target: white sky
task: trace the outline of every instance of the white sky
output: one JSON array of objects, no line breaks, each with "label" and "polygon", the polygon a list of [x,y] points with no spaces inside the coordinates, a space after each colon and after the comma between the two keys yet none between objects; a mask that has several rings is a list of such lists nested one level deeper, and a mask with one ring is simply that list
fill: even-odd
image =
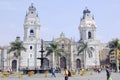
[{"label": "white sky", "polygon": [[91,12],[92,16],[93,14],[97,25],[97,34],[96,32],[97,39],[101,41],[102,42],[107,42],[115,38],[120,38],[120,0],[0,0],[0,46],[9,45],[10,42],[15,40],[16,36],[20,36],[23,41],[24,31],[23,25],[26,12],[33,1],[35,7],[37,8],[38,16],[39,14],[41,24],[40,33],[40,38],[44,39],[46,41],[52,40],[53,36],[54,38],[58,38],[61,32],[64,32],[66,37],[71,38],[71,37],[75,39],[77,41],[80,39],[78,27],[80,22],[80,18],[82,17],[83,13],[83,11],[85,8],[87,6]]}]

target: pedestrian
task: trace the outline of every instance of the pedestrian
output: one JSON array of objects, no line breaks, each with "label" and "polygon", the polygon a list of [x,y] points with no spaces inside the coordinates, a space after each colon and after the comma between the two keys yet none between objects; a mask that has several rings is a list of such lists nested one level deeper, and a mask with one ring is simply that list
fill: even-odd
[{"label": "pedestrian", "polygon": [[69,69],[68,72],[68,77],[71,77],[71,73]]},{"label": "pedestrian", "polygon": [[56,77],[55,72],[55,68],[51,68],[51,75],[52,73],[51,77]]},{"label": "pedestrian", "polygon": [[65,80],[68,80],[68,72],[67,67],[64,67],[64,68]]},{"label": "pedestrian", "polygon": [[100,73],[102,69],[100,67],[98,70],[98,73]]},{"label": "pedestrian", "polygon": [[110,76],[111,76],[111,72],[109,64],[108,66],[107,64],[106,69],[107,80],[109,80]]},{"label": "pedestrian", "polygon": [[110,76],[108,80],[112,80],[112,78]]}]

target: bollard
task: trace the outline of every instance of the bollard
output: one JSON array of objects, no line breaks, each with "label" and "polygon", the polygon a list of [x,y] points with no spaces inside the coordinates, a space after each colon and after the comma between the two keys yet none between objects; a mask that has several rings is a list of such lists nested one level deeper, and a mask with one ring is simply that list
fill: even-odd
[{"label": "bollard", "polygon": [[93,75],[93,70],[90,70],[90,75]]},{"label": "bollard", "polygon": [[29,71],[28,74],[28,76],[34,76],[34,71]]},{"label": "bollard", "polygon": [[84,74],[82,70],[80,74],[82,77]]},{"label": "bollard", "polygon": [[71,73],[71,75],[76,75],[76,72],[72,70]]},{"label": "bollard", "polygon": [[87,73],[86,72],[83,68],[80,72],[81,72],[80,75],[83,76]]},{"label": "bollard", "polygon": [[48,71],[45,72],[45,76],[47,79],[48,75]]},{"label": "bollard", "polygon": [[19,71],[18,78],[22,78],[23,77],[23,73],[21,71],[20,73]]},{"label": "bollard", "polygon": [[9,77],[9,73],[4,71],[2,73],[2,78],[4,78]]},{"label": "bollard", "polygon": [[14,74],[14,72],[10,71],[10,75]]},{"label": "bollard", "polygon": [[6,78],[6,75],[5,77],[4,72],[2,72],[2,76],[0,77],[5,78]]}]

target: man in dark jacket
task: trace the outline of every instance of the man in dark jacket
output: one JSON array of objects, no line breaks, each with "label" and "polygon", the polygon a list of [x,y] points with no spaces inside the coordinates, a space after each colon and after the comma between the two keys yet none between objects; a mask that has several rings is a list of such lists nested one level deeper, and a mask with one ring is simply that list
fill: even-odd
[{"label": "man in dark jacket", "polygon": [[108,65],[107,64],[106,69],[107,80],[109,80],[111,73],[110,66]]}]

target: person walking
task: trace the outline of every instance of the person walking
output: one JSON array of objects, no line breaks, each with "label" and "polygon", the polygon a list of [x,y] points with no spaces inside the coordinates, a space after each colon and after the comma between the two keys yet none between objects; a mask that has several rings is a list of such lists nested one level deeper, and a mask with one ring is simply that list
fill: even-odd
[{"label": "person walking", "polygon": [[108,65],[106,66],[106,70],[107,80],[109,80],[111,77],[110,78],[111,74],[110,66]]},{"label": "person walking", "polygon": [[68,72],[67,67],[64,68],[65,80],[68,80]]},{"label": "person walking", "polygon": [[55,72],[55,68],[51,68],[51,73],[52,73],[51,77],[56,77]]}]

